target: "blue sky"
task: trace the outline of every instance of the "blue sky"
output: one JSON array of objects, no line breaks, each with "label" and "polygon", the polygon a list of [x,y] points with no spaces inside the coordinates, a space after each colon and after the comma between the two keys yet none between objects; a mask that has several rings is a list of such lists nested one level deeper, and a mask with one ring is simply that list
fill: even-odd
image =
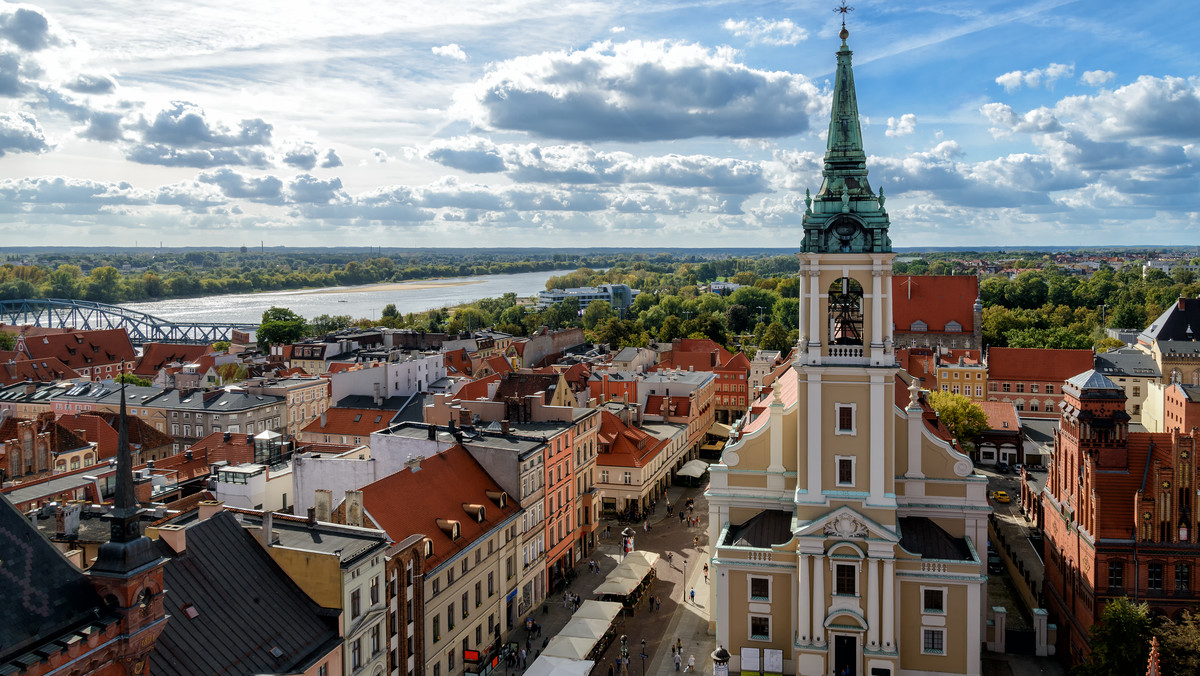
[{"label": "blue sky", "polygon": [[[818,187],[839,21],[832,2],[490,0],[470,3],[435,0],[331,2],[47,1],[37,4],[0,3],[0,241],[9,245],[235,245],[512,246],[799,246],[804,189]],[[971,0],[934,2],[856,1],[848,22],[872,185],[886,191],[895,246],[1199,244],[1200,233],[1200,51],[1194,45],[1197,12],[1186,2]]]}]

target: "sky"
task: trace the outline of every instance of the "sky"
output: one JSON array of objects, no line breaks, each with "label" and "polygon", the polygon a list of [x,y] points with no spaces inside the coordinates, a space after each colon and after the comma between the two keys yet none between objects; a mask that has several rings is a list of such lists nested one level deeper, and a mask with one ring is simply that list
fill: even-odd
[{"label": "sky", "polygon": [[[700,0],[358,0],[354,2],[171,0],[46,0],[37,4],[0,3],[0,245],[160,246],[607,247],[787,247],[801,244],[804,190],[819,188],[840,22],[833,0],[784,2]],[[852,0],[847,22],[871,185],[885,192],[894,247],[1200,245],[1200,13],[1184,0],[1128,3],[1105,0]]]}]

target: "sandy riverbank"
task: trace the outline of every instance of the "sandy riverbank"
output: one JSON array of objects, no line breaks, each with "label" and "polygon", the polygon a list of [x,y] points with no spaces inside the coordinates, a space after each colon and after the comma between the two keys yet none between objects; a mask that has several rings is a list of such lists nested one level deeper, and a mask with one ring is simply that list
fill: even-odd
[{"label": "sandy riverbank", "polygon": [[483,283],[483,280],[468,281],[446,280],[431,280],[414,282],[375,284],[352,287],[330,288],[298,292],[311,295],[330,294],[358,293],[371,292],[412,291],[441,288],[466,286]]}]

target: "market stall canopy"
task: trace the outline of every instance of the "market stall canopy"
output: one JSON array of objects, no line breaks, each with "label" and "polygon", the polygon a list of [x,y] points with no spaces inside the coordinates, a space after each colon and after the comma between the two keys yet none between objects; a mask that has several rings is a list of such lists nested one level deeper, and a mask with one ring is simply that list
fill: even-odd
[{"label": "market stall canopy", "polygon": [[595,594],[604,595],[627,596],[635,590],[640,583],[641,578],[622,577],[615,579],[608,579],[593,590]]},{"label": "market stall canopy", "polygon": [[615,602],[605,602],[592,600],[588,600],[583,602],[578,610],[573,614],[572,618],[593,619],[599,619],[611,623],[622,611],[622,604]]},{"label": "market stall canopy", "polygon": [[586,660],[590,652],[597,642],[596,638],[584,638],[558,635],[552,638],[542,653],[543,656],[548,656],[564,658],[572,660]]},{"label": "market stall canopy", "polygon": [[698,459],[693,459],[686,463],[677,473],[677,475],[694,478],[700,478],[708,469],[709,465],[703,461]]},{"label": "market stall canopy", "polygon": [[640,550],[628,553],[622,563],[629,562],[636,562],[651,566],[658,562],[661,556],[654,552]]},{"label": "market stall canopy", "polygon": [[717,422],[714,422],[707,432],[710,434],[722,438],[729,438],[732,427],[728,425]]},{"label": "market stall canopy", "polygon": [[599,619],[576,618],[572,618],[557,635],[583,638],[598,639],[602,638],[609,630],[611,626],[611,622]]},{"label": "market stall canopy", "polygon": [[577,660],[550,656],[543,654],[534,661],[524,673],[524,676],[588,676],[595,662],[590,660]]}]

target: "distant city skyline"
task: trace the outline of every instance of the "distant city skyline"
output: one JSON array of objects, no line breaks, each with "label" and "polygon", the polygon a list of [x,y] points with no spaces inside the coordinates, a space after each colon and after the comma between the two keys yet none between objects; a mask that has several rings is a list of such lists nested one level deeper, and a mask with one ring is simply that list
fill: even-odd
[{"label": "distant city skyline", "polygon": [[[74,3],[50,0],[31,4],[0,3],[0,238],[6,246],[200,246],[567,247],[799,247],[804,191],[818,189],[840,21],[835,2],[554,2],[531,0],[321,3],[133,2]],[[1200,53],[1192,44],[1199,22],[1186,4],[1164,0],[1138,4],[1017,0],[918,2],[858,1],[847,22],[871,185],[886,192],[893,245],[903,247],[1194,245],[1200,241]]]}]

